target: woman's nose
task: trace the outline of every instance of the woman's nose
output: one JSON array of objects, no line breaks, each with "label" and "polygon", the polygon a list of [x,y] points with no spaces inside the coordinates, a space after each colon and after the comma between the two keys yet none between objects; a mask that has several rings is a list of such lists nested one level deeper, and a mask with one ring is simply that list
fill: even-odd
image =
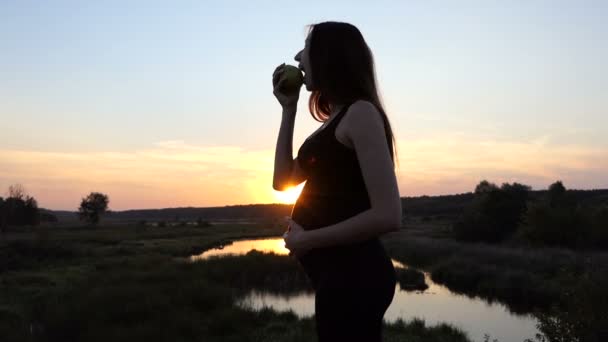
[{"label": "woman's nose", "polygon": [[300,61],[301,51],[299,52],[295,55],[294,60],[298,61],[298,62]]}]

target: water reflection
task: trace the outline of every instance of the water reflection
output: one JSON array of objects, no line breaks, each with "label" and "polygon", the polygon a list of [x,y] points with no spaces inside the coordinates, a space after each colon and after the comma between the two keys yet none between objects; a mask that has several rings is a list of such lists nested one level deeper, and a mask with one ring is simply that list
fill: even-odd
[{"label": "water reflection", "polygon": [[289,250],[285,248],[285,244],[282,238],[276,239],[259,239],[237,240],[229,244],[208,250],[198,255],[191,256],[190,261],[203,260],[212,256],[237,255],[242,255],[254,249],[266,253],[272,252],[281,255],[289,255]]},{"label": "water reflection", "polygon": [[[488,334],[502,342],[507,341],[522,341],[527,338],[532,338],[538,331],[536,327],[537,320],[532,315],[518,315],[510,313],[507,307],[499,303],[490,303],[478,298],[471,298],[454,293],[444,286],[433,282],[429,275],[425,272],[425,280],[429,288],[423,291],[405,291],[397,284],[394,298],[385,315],[385,320],[391,322],[399,318],[409,320],[415,317],[422,318],[430,325],[446,322],[450,323],[466,331],[473,341],[483,341],[484,334]],[[312,316],[314,312],[314,294],[307,293],[285,296],[256,291],[252,291],[245,297],[240,299],[236,305],[257,309],[264,307],[270,307],[278,311],[292,311],[300,317]],[[209,250],[199,255],[191,256],[190,260],[203,260],[212,256],[232,255],[245,254],[253,249],[264,252],[271,252],[282,255],[286,255],[290,252],[286,249],[282,238],[274,239],[240,240],[219,248]],[[391,260],[396,268],[407,268],[407,266],[396,260]]]}]

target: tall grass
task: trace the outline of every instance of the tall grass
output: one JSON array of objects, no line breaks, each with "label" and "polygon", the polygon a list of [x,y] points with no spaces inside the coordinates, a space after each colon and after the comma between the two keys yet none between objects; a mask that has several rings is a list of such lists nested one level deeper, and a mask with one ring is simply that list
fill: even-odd
[{"label": "tall grass", "polygon": [[404,263],[424,268],[430,272],[432,278],[435,282],[444,284],[454,291],[471,296],[480,296],[491,301],[498,300],[507,304],[509,309],[517,313],[531,313],[539,320],[538,328],[541,333],[536,340],[541,342],[568,341],[601,341],[608,340],[608,268],[608,252],[585,252],[554,248],[538,248],[530,249],[481,244],[461,243],[447,239],[432,239],[416,236],[398,234],[384,240],[386,247],[392,257]]},{"label": "tall grass", "polygon": [[[288,256],[251,252],[246,255],[217,258],[194,262],[184,262],[183,256],[201,253],[204,248],[222,243],[231,238],[277,235],[270,229],[240,225],[197,229],[188,227],[142,230],[126,228],[101,228],[93,230],[60,230],[46,239],[44,247],[36,248],[35,233],[10,238],[11,243],[0,242],[0,255],[18,253],[20,262],[0,271],[0,335],[3,341],[131,341],[312,341],[316,339],[313,319],[299,319],[293,312],[278,313],[268,309],[257,311],[246,309],[235,305],[236,300],[254,289],[287,293],[311,289],[308,280],[296,262]],[[429,328],[417,322],[386,324],[387,341],[468,341],[464,333],[447,325]],[[39,260],[41,254],[49,257]]]},{"label": "tall grass", "polygon": [[542,248],[532,249],[504,247],[479,243],[463,243],[447,239],[432,239],[423,237],[401,236],[394,236],[384,241],[387,250],[392,257],[406,264],[423,268],[431,273],[431,277],[435,282],[443,284],[455,291],[472,296],[479,296],[491,300],[497,300],[509,304],[510,309],[519,313],[545,309],[559,301],[560,295],[565,286],[564,276],[583,274],[589,259],[599,264],[608,265],[608,253],[584,253],[554,248]]}]

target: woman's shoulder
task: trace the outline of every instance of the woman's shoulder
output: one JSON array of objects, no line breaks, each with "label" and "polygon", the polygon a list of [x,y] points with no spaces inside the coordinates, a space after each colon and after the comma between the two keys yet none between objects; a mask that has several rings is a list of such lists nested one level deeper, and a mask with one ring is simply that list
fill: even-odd
[{"label": "woman's shoulder", "polygon": [[371,101],[363,99],[359,99],[354,101],[350,104],[350,105],[348,109],[350,112],[351,110],[360,111],[369,110],[378,112],[378,110],[374,104]]},{"label": "woman's shoulder", "polygon": [[369,129],[370,125],[384,127],[383,119],[377,107],[371,101],[359,99],[352,103],[348,108],[342,121],[345,121],[343,127],[348,131],[354,130],[365,131]]},{"label": "woman's shoulder", "polygon": [[372,102],[365,100],[357,100],[349,106],[341,121],[336,129],[336,138],[352,148],[354,147],[353,141],[356,139],[360,139],[360,136],[372,134],[377,131],[382,133],[382,137],[384,134],[384,123],[379,111]]}]

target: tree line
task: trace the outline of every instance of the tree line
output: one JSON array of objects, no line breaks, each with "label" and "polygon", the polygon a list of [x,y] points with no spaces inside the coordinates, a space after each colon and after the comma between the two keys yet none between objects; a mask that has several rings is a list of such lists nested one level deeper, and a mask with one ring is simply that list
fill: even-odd
[{"label": "tree line", "polygon": [[[447,214],[456,218],[452,226],[454,235],[459,240],[478,242],[495,243],[511,240],[532,244],[576,248],[608,248],[608,196],[598,196],[592,191],[567,190],[561,181],[551,184],[546,191],[537,191],[533,194],[530,186],[518,183],[504,183],[499,186],[484,179],[475,188],[474,193],[435,197],[405,198],[404,211],[428,215]],[[10,185],[7,198],[0,197],[0,232],[4,232],[7,226],[31,226],[46,222],[57,222],[57,218],[50,212],[39,209],[36,199],[28,194],[21,184]],[[98,224],[104,214],[108,212],[109,196],[99,192],[92,192],[81,199],[77,214],[80,220],[92,225]],[[197,208],[183,208],[180,210],[193,210]],[[252,210],[259,206],[252,206]]]},{"label": "tree line", "polygon": [[453,226],[453,232],[459,240],[498,243],[510,239],[531,244],[575,248],[608,248],[608,199],[592,202],[586,202],[577,197],[575,192],[567,190],[561,181],[551,184],[545,192],[535,198],[530,198],[531,187],[520,183],[505,183],[500,186],[485,180],[476,185],[473,199]]}]

